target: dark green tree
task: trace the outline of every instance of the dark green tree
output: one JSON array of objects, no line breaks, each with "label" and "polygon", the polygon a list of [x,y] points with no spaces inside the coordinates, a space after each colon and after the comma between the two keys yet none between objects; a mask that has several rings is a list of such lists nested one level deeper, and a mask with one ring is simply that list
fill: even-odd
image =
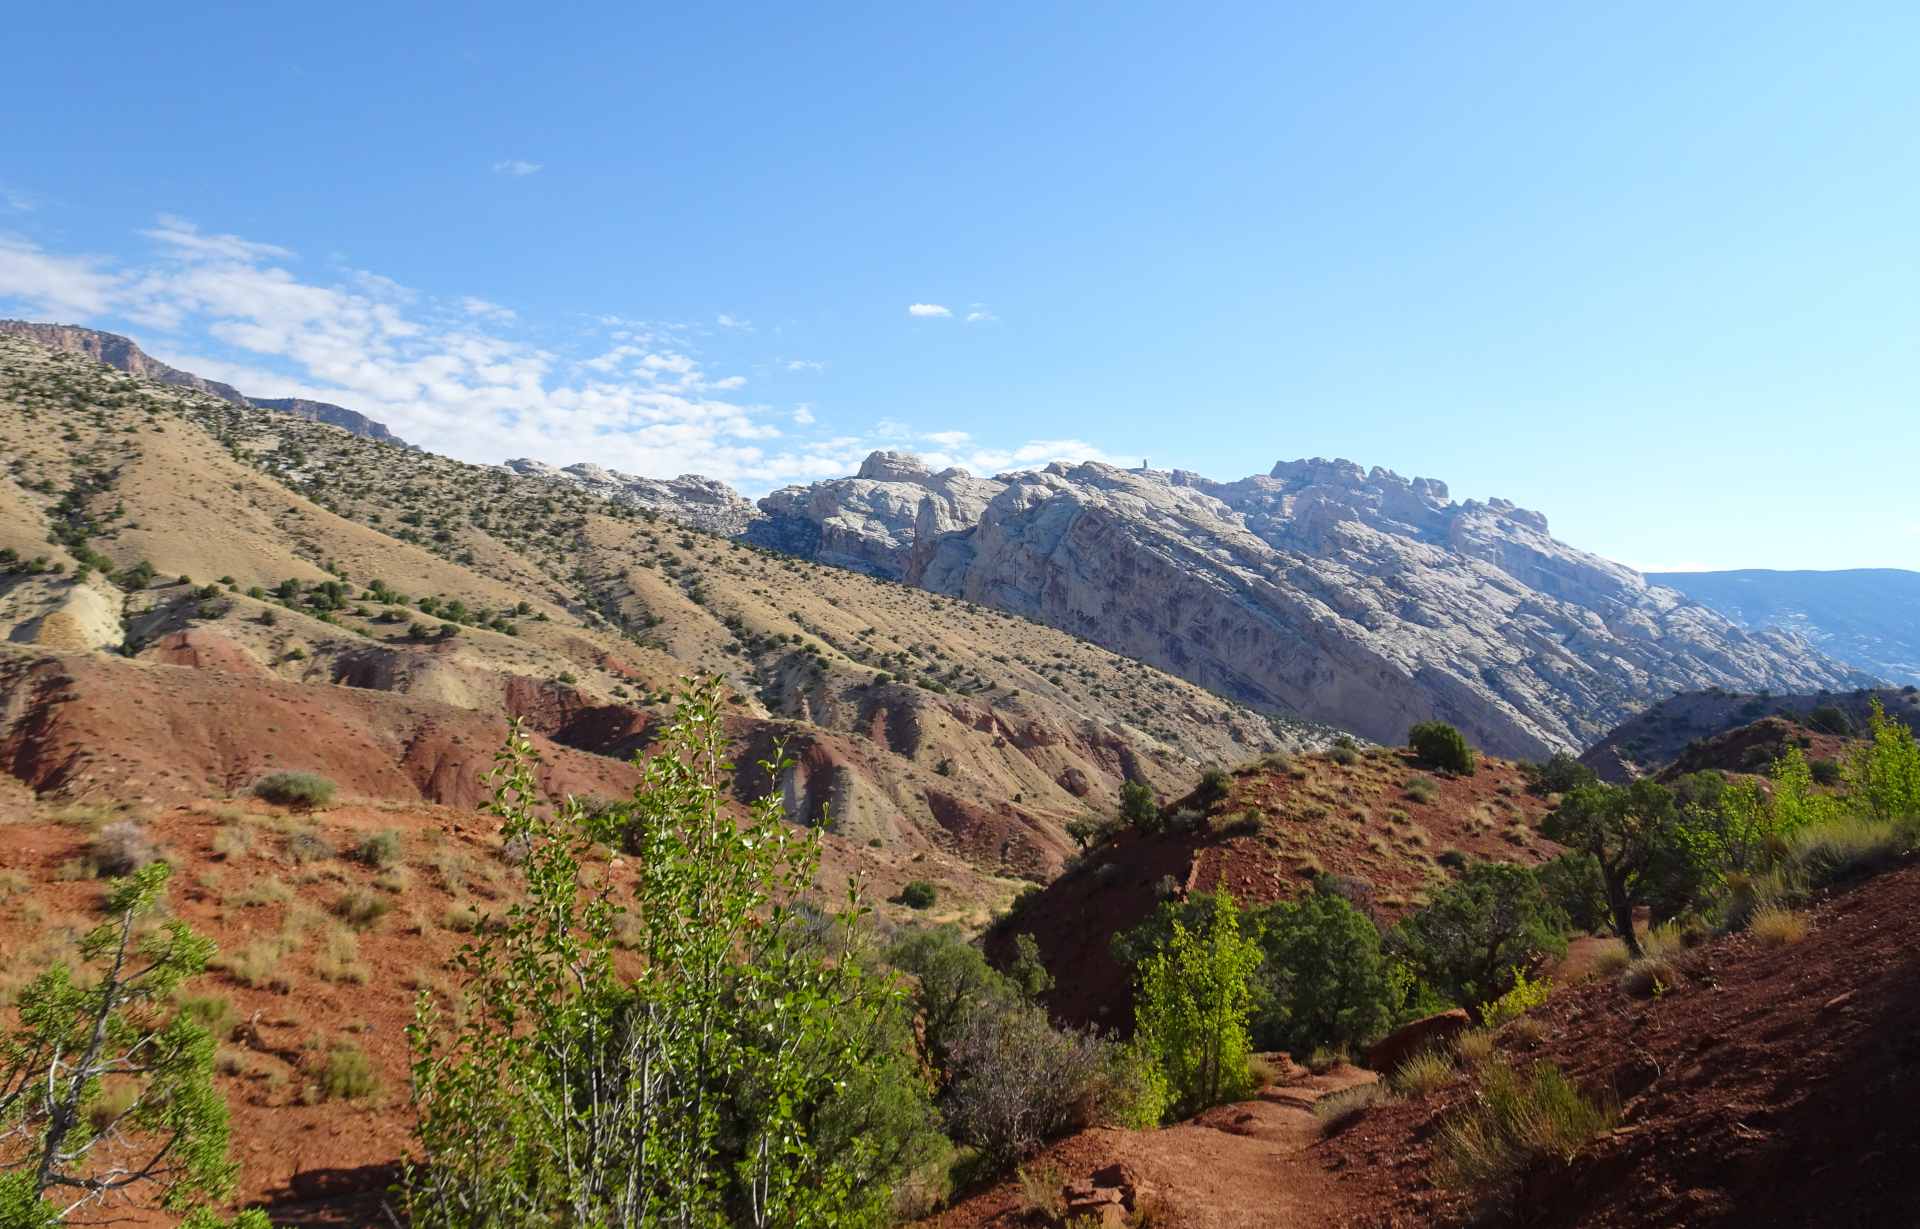
[{"label": "dark green tree", "polygon": [[1282,1049],[1302,1058],[1320,1047],[1358,1047],[1386,1031],[1402,993],[1382,948],[1380,934],[1372,922],[1343,897],[1328,891],[1316,891],[1297,900],[1279,903],[1260,913],[1262,963],[1256,976],[1262,986],[1251,1024],[1253,1043],[1261,1049]]},{"label": "dark green tree", "polygon": [[1540,954],[1565,954],[1565,918],[1548,900],[1537,877],[1527,868],[1507,863],[1473,863],[1458,881],[1440,890],[1429,905],[1404,919],[1389,937],[1389,945],[1424,982],[1469,1009],[1477,1009],[1509,989],[1514,968],[1526,969]]},{"label": "dark green tree", "polygon": [[1646,902],[1655,887],[1676,863],[1675,853],[1684,843],[1680,812],[1670,791],[1660,784],[1643,778],[1625,786],[1594,782],[1569,791],[1541,828],[1549,838],[1594,856],[1600,868],[1612,927],[1634,959],[1644,954],[1634,929],[1633,908]]},{"label": "dark green tree", "polygon": [[1422,765],[1436,770],[1462,775],[1472,775],[1476,770],[1476,755],[1460,730],[1444,721],[1432,720],[1415,724],[1410,730],[1408,741],[1417,761]]}]

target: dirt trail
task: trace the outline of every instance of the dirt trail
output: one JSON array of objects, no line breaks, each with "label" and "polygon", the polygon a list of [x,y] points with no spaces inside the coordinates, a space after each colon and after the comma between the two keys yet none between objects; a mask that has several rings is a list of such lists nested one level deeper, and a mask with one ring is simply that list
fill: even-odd
[{"label": "dirt trail", "polygon": [[[1209,1229],[1308,1229],[1339,1224],[1346,1219],[1345,1197],[1315,1149],[1323,1137],[1312,1107],[1321,1096],[1375,1079],[1372,1073],[1344,1065],[1318,1077],[1291,1065],[1278,1082],[1248,1101],[1216,1107],[1187,1122],[1152,1132],[1096,1127],[1059,1142],[1025,1166],[1030,1174],[1054,1168],[1067,1183],[1119,1167],[1152,1203],[1156,1224]],[[1017,1180],[974,1195],[923,1223],[930,1229],[1003,1229],[1039,1223],[1030,1216]]]}]

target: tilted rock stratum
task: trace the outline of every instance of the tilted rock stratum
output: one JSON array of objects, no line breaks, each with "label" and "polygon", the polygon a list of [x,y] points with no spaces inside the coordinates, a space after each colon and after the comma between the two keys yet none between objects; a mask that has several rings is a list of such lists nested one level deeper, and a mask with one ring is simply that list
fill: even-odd
[{"label": "tilted rock stratum", "polygon": [[1413,722],[1435,716],[1454,722],[1492,752],[1530,757],[1583,745],[1629,714],[1676,691],[1704,688],[1802,690],[1863,685],[1868,677],[1831,661],[1791,635],[1745,629],[1626,568],[1553,539],[1544,516],[1502,500],[1453,502],[1444,484],[1338,460],[1282,461],[1267,475],[1220,483],[1192,473],[1126,470],[1094,462],[980,479],[952,469],[936,475],[898,454],[874,454],[857,477],[779,491],[760,502],[768,517],[747,533],[814,559],[853,566],[1045,622],[1258,707],[1343,726],[1370,738],[1399,741]]}]

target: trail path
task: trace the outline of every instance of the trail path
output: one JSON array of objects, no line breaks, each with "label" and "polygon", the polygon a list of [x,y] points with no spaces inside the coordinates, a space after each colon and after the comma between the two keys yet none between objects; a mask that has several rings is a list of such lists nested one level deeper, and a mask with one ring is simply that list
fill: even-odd
[{"label": "trail path", "polygon": [[[1184,1123],[1151,1132],[1096,1127],[1059,1142],[1027,1165],[1030,1174],[1054,1167],[1067,1183],[1122,1171],[1129,1182],[1150,1193],[1156,1223],[1207,1229],[1308,1229],[1341,1224],[1346,1218],[1345,1195],[1314,1149],[1323,1137],[1312,1106],[1323,1095],[1374,1080],[1371,1073],[1344,1066],[1317,1077],[1296,1066],[1252,1100],[1216,1107]],[[1040,1223],[1029,1215],[1017,1180],[975,1195],[924,1223],[930,1229],[1003,1229]]]}]

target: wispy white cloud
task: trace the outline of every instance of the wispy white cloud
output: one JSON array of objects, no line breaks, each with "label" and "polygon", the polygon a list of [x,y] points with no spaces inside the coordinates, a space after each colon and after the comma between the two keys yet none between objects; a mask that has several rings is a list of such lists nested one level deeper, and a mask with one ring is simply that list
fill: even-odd
[{"label": "wispy white cloud", "polygon": [[952,316],[952,311],[947,307],[942,305],[929,303],[912,303],[906,309],[908,316],[919,318],[948,318]]},{"label": "wispy white cloud", "polygon": [[997,322],[998,318],[985,305],[975,304],[967,313],[964,319],[966,323],[986,323]]},{"label": "wispy white cloud", "polygon": [[[560,347],[519,341],[513,310],[477,296],[442,297],[417,291],[373,271],[339,267],[314,275],[286,248],[230,234],[206,232],[183,218],[163,217],[144,233],[154,246],[150,258],[120,265],[91,255],[50,251],[22,237],[0,234],[0,308],[36,318],[145,326],[139,339],[156,357],[261,396],[296,396],[346,405],[387,423],[400,435],[435,452],[484,463],[521,455],[562,464],[585,459],[644,474],[706,473],[752,493],[785,483],[845,475],[874,447],[922,446],[930,462],[988,472],[1060,459],[1111,459],[1099,449],[1072,439],[994,448],[957,429],[919,433],[908,423],[885,419],[863,434],[815,432],[821,411],[811,402],[783,409],[739,400],[746,376],[708,371],[693,341],[706,326],[614,316],[581,317],[579,334]],[[785,370],[822,370],[821,360],[782,359]]]},{"label": "wispy white cloud", "polygon": [[124,278],[103,268],[103,262],[86,256],[65,256],[47,253],[25,240],[0,234],[0,292],[17,299],[31,314],[64,320],[85,319],[105,313],[124,290]]},{"label": "wispy white cloud", "polygon": [[18,212],[32,212],[37,206],[36,200],[25,192],[11,188],[0,189],[0,201],[10,210]]},{"label": "wispy white cloud", "polygon": [[465,296],[460,301],[462,309],[469,315],[496,322],[509,323],[517,319],[517,314],[511,309],[475,296]]},{"label": "wispy white cloud", "polygon": [[494,162],[492,166],[493,173],[519,177],[530,176],[542,170],[544,164],[521,159],[507,159]]},{"label": "wispy white cloud", "polygon": [[753,327],[751,321],[722,312],[717,315],[716,323],[720,328],[748,331],[752,331]]}]

